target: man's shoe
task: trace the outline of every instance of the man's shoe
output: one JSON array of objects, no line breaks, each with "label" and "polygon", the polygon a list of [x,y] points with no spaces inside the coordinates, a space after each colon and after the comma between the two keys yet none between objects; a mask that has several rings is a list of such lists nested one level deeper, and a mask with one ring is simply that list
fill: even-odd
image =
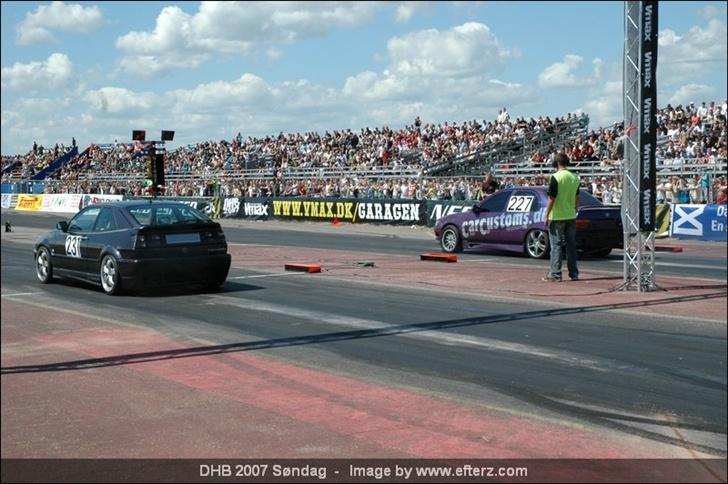
[{"label": "man's shoe", "polygon": [[542,281],[547,282],[561,282],[562,279],[560,278],[548,275],[542,278]]},{"label": "man's shoe", "polygon": [[577,281],[579,280],[579,276],[578,275],[576,276],[570,277],[571,281]]}]

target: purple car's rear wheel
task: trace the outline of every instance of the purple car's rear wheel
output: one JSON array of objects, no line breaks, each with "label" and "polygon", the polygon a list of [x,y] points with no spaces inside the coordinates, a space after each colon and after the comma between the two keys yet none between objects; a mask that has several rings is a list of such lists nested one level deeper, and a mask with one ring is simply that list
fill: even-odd
[{"label": "purple car's rear wheel", "polygon": [[548,257],[550,248],[548,233],[542,230],[537,229],[529,232],[526,237],[525,244],[525,248],[526,254],[530,257],[538,259],[544,259]]}]

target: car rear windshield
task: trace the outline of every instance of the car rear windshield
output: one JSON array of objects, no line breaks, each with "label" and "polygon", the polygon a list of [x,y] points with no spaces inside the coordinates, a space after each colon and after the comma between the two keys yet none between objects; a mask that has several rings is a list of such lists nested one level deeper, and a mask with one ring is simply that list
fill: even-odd
[{"label": "car rear windshield", "polygon": [[584,190],[582,188],[579,193],[579,206],[585,206],[583,207],[594,206],[601,206],[604,204],[597,199],[593,196]]},{"label": "car rear windshield", "polygon": [[162,226],[191,223],[203,223],[212,221],[206,215],[191,207],[179,204],[169,205],[155,204],[153,205],[147,205],[131,206],[127,208],[128,211],[139,224],[146,226]]}]

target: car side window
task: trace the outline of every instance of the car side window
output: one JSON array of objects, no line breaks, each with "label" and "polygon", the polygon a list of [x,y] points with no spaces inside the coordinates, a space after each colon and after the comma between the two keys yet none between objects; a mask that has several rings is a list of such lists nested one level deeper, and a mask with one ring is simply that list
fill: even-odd
[{"label": "car side window", "polygon": [[90,207],[78,213],[71,221],[69,225],[69,232],[90,232],[93,228],[97,218],[102,209],[98,207]]},{"label": "car side window", "polygon": [[116,230],[117,226],[114,217],[113,210],[110,208],[103,208],[100,213],[96,221],[94,229],[95,232],[102,232],[107,231]]},{"label": "car side window", "polygon": [[505,211],[506,204],[512,192],[500,192],[490,196],[490,197],[485,200],[481,206],[481,208],[486,210],[490,212],[500,212]]}]

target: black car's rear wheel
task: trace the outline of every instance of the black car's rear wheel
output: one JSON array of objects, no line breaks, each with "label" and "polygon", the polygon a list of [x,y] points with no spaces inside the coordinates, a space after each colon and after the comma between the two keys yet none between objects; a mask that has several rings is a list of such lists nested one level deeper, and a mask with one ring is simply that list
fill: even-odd
[{"label": "black car's rear wheel", "polygon": [[41,283],[47,284],[53,281],[53,268],[49,252],[45,247],[41,247],[37,252],[36,257],[36,268],[37,276]]},{"label": "black car's rear wheel", "polygon": [[542,230],[537,229],[529,232],[526,237],[525,244],[525,250],[527,255],[532,258],[543,259],[549,257],[550,245],[548,233]]},{"label": "black car's rear wheel", "polygon": [[443,230],[440,237],[440,243],[442,248],[444,252],[448,253],[461,252],[462,250],[462,240],[460,236],[459,232],[456,227],[452,225],[447,225]]},{"label": "black car's rear wheel", "polygon": [[102,288],[106,294],[115,295],[120,293],[121,289],[120,275],[118,269],[118,264],[115,258],[109,254],[103,257],[100,266],[100,275]]}]

